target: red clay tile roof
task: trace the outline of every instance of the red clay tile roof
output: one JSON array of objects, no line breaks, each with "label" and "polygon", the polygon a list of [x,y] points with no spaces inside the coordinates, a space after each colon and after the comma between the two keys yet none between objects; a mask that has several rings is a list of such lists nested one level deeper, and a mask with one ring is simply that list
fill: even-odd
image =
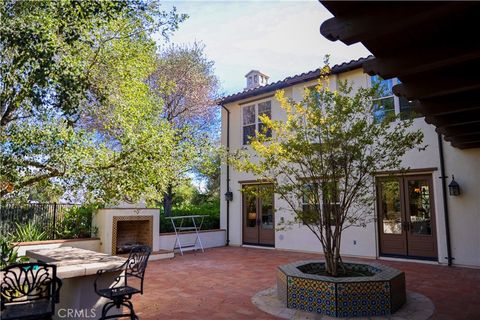
[{"label": "red clay tile roof", "polygon": [[[251,89],[246,89],[240,92],[226,96],[218,100],[218,105],[223,105],[247,98],[282,89],[299,83],[306,82],[319,78],[320,74],[320,67],[318,69],[297,75],[292,76],[267,85]],[[335,65],[331,69],[331,73],[336,74],[360,68],[364,62],[374,58],[371,54],[370,56]]]}]

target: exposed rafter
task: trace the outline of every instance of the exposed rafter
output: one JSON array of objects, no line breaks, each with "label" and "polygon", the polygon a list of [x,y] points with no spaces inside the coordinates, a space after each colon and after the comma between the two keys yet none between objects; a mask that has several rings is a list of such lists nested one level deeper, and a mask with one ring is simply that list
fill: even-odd
[{"label": "exposed rafter", "polygon": [[453,146],[460,148],[480,148],[480,79],[476,70],[480,70],[480,40],[476,33],[480,19],[480,2],[431,2],[427,1],[405,2],[396,1],[382,2],[358,1],[354,2],[336,1],[320,1],[335,16],[323,23],[320,29],[322,34],[332,41],[339,40],[349,45],[360,41],[377,57],[363,63],[364,71],[371,75],[377,74],[386,79],[397,77],[402,82],[392,89],[396,95],[415,101],[414,110],[424,115],[426,122],[435,126]]}]

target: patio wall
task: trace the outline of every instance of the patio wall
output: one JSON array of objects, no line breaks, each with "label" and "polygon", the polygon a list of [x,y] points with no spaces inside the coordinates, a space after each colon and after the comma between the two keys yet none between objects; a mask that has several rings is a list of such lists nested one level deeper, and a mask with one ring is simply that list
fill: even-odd
[{"label": "patio wall", "polygon": [[20,255],[25,255],[27,250],[46,249],[50,249],[62,247],[74,247],[89,250],[96,251],[100,250],[100,238],[91,238],[89,239],[79,239],[57,240],[49,240],[43,241],[25,242],[17,243],[18,253]]},{"label": "patio wall", "polygon": [[[444,141],[445,167],[448,185],[453,174],[461,189],[461,196],[450,196],[447,191],[453,264],[460,266],[480,267],[480,207],[480,199],[478,190],[480,189],[480,149],[472,149],[462,150],[452,147],[449,142]],[[434,127],[426,123],[423,117],[414,120],[413,130],[421,129],[424,135],[425,152],[414,148],[404,157],[402,166],[411,169],[415,169],[432,176],[434,200],[435,224],[437,245],[438,263],[447,264],[445,214],[443,204],[443,195],[438,146],[437,134]],[[348,228],[343,234],[341,250],[345,256],[353,256],[375,258],[379,256],[378,233],[377,223],[373,221],[364,228],[358,227]],[[252,174],[239,173],[230,167],[230,187],[234,197],[230,204],[230,243],[234,245],[242,245],[242,204],[241,181],[254,181],[258,178]],[[295,224],[288,230],[275,232],[275,248],[290,250],[321,252],[320,243],[306,226]],[[237,101],[226,106],[230,111],[230,146],[232,151],[243,148],[250,149],[242,144],[242,110],[240,104],[245,101]],[[354,88],[369,86],[370,78],[360,68],[343,74],[333,76],[330,83],[331,89],[335,89],[337,79],[353,81]],[[285,95],[299,101],[305,88],[314,85],[317,81],[312,81],[285,88]],[[288,205],[275,196],[276,224],[282,217],[286,220],[292,220],[292,213],[286,209]],[[285,120],[285,115],[274,97],[270,97],[272,105],[272,118],[276,120]],[[222,144],[226,146],[227,113],[222,109]],[[221,196],[221,228],[226,228],[226,200]],[[220,195],[226,193],[226,167],[222,164]],[[373,219],[377,213],[373,211],[371,215]],[[376,192],[372,187],[372,194]]]},{"label": "patio wall", "polygon": [[[217,230],[208,230],[200,231],[200,238],[204,247],[204,248],[208,248],[225,246],[225,229],[219,229]],[[175,242],[175,233],[166,233],[160,234],[159,241],[160,245],[160,249],[167,250],[172,250],[174,246]],[[183,233],[180,237],[182,244],[192,244],[195,240],[195,232],[189,232],[187,233]]]}]

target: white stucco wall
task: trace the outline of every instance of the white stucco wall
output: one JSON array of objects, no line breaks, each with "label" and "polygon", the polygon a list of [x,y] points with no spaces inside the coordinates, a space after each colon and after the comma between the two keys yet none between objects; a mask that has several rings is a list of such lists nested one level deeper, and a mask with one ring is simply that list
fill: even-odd
[{"label": "white stucco wall", "polygon": [[[452,254],[454,264],[468,266],[480,266],[480,181],[480,149],[464,150],[453,148],[448,142],[444,142],[445,164],[448,185],[453,173],[462,190],[461,196],[455,197],[448,195]],[[428,147],[423,151],[413,150],[406,154],[402,163],[403,167],[419,170],[432,176],[436,224],[438,259],[440,263],[446,263],[446,230],[443,206],[443,194],[440,176],[440,166],[437,135],[434,127],[426,123],[423,118],[416,118],[412,130],[421,129],[424,134],[424,143]],[[373,258],[378,256],[378,233],[376,223],[372,221],[366,228],[352,227],[346,230],[343,236],[341,251],[346,256],[360,256]],[[230,168],[230,185],[234,200],[230,202],[230,245],[242,245],[242,198],[240,181],[257,180],[252,174],[239,173]],[[275,240],[275,248],[279,249],[321,252],[321,248],[318,241],[309,229],[299,224],[287,231],[276,231]],[[242,125],[241,104],[246,101],[239,101],[225,106],[230,110],[230,150],[242,149]],[[370,86],[370,77],[358,69],[337,75],[331,80],[330,87],[335,90],[336,79],[343,80],[347,79],[352,82],[354,88]],[[314,85],[317,81],[312,81],[307,83],[296,85],[285,90],[286,94],[298,101],[302,97],[304,88]],[[277,210],[275,219],[277,223],[283,218],[291,218],[291,213],[281,209],[287,207],[276,195],[275,204]],[[276,120],[283,120],[285,116],[274,97],[270,97],[272,104],[272,118]],[[222,145],[226,145],[227,112],[222,109],[222,134],[221,141]],[[226,220],[226,200],[221,196],[221,228],[227,228]],[[226,192],[226,167],[222,164],[221,177],[221,195]]]}]

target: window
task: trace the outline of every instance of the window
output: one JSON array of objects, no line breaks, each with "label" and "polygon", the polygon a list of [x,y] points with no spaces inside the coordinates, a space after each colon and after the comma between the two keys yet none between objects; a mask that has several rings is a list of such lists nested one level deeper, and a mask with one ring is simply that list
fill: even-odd
[{"label": "window", "polygon": [[399,114],[402,120],[420,117],[421,115],[412,111],[413,103],[405,98],[403,97],[398,97],[394,96],[392,89],[394,85],[401,83],[397,78],[385,80],[378,76],[371,76],[371,82],[372,86],[377,85],[379,86],[379,96],[374,100],[373,113],[374,119],[377,123],[393,117],[394,115]]},{"label": "window", "polygon": [[393,79],[384,80],[377,76],[374,76],[371,78],[372,86],[378,85],[378,97],[373,100],[373,114],[375,122],[381,122],[388,118],[392,118],[395,114],[395,98],[392,91],[393,85]]},{"label": "window", "polygon": [[264,115],[271,119],[271,101],[264,101],[256,105],[252,105],[244,106],[242,111],[243,117],[243,145],[249,144],[251,139],[256,136],[256,131],[264,133],[267,137],[271,137],[271,130],[269,129],[265,132],[265,125],[261,122],[260,117]]},{"label": "window", "polygon": [[321,213],[324,219],[328,215],[330,218],[331,225],[335,224],[335,215],[339,208],[340,204],[340,193],[338,188],[334,188],[333,182],[324,181],[326,182],[320,183],[314,182],[305,184],[301,201],[302,209],[301,219],[304,224],[308,223],[317,224],[319,223],[318,219],[320,219],[319,212],[320,206],[319,202],[322,202]]}]

